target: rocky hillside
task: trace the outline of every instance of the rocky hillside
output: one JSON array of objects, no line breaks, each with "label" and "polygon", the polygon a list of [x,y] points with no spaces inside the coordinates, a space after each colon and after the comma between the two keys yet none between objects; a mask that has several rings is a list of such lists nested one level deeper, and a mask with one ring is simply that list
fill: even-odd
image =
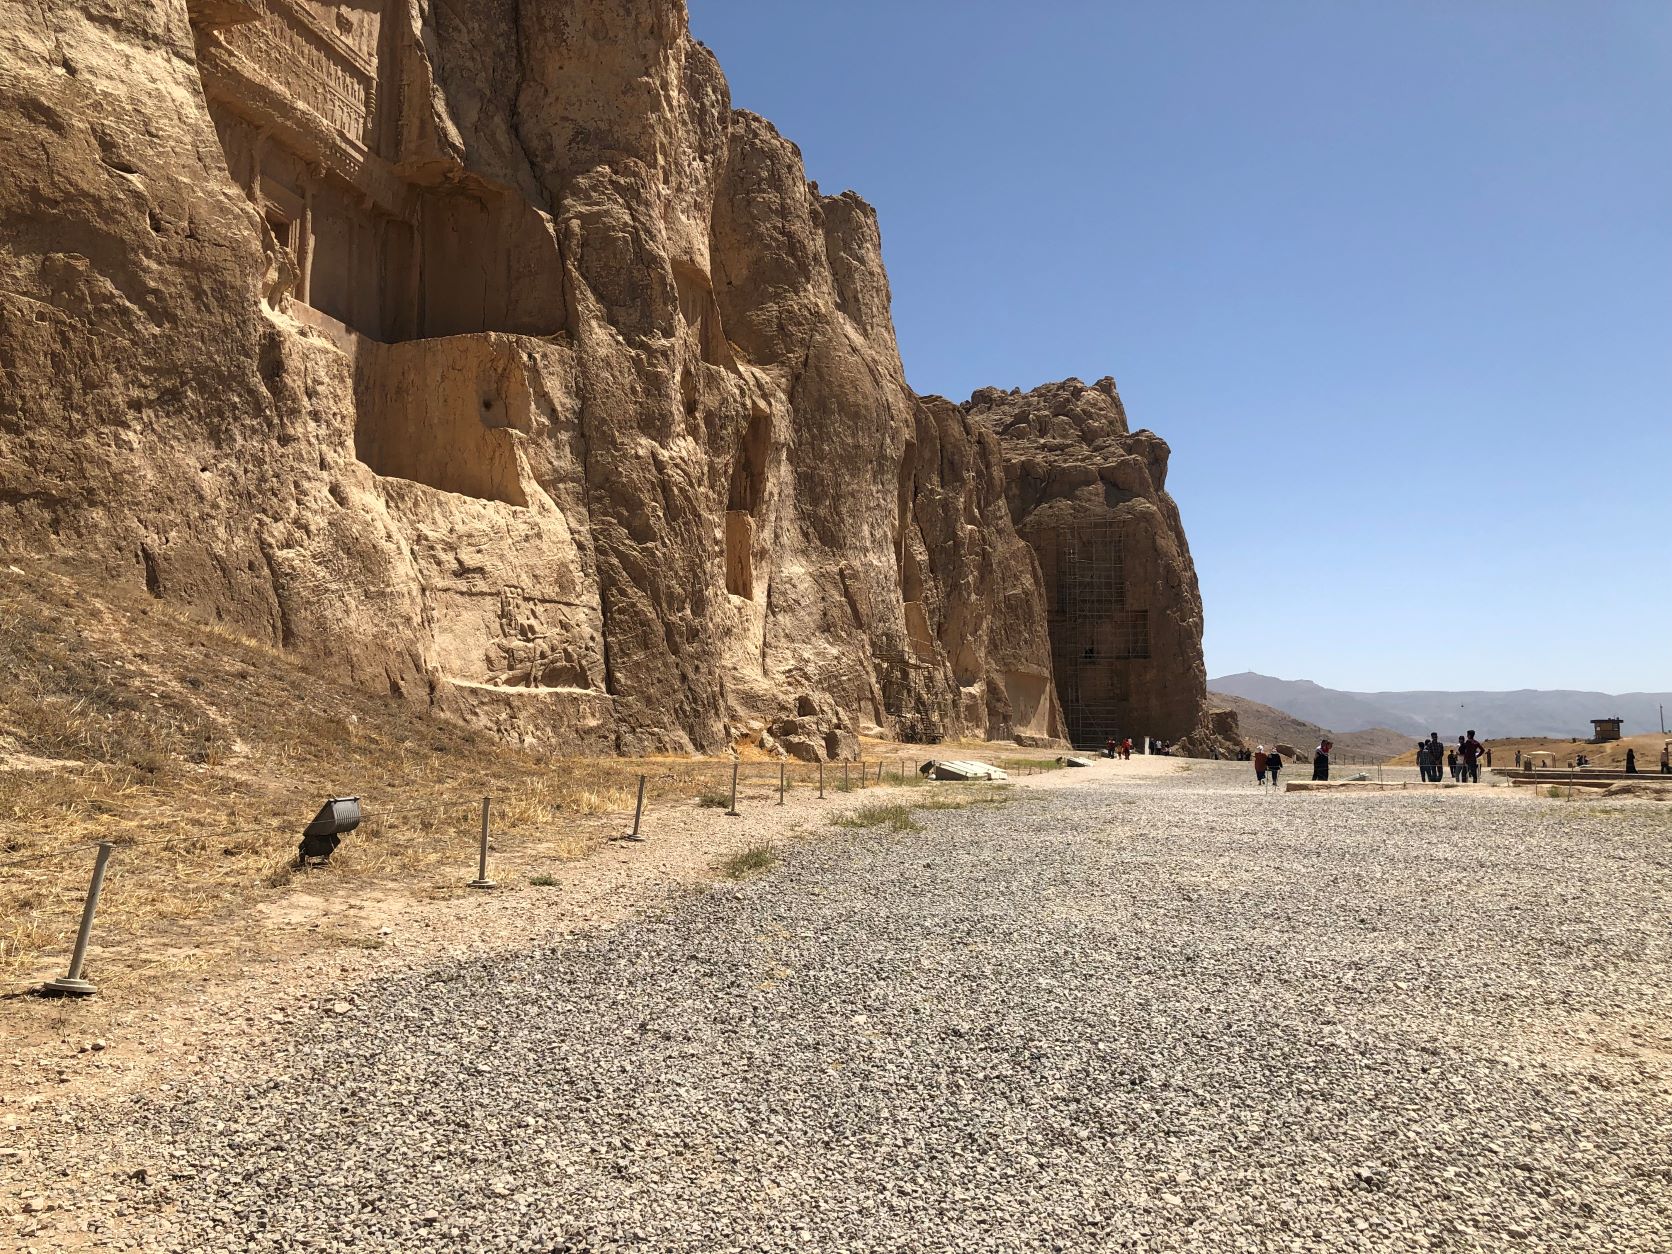
[{"label": "rocky hillside", "polygon": [[1413,740],[1400,732],[1380,728],[1344,733],[1336,732],[1262,704],[1230,694],[1210,690],[1209,701],[1215,707],[1229,710],[1236,713],[1241,739],[1248,746],[1286,744],[1309,749],[1325,737],[1332,738],[1344,759],[1389,760],[1413,748]]},{"label": "rocky hillside", "polygon": [[1618,716],[1623,720],[1626,735],[1658,733],[1663,708],[1672,708],[1672,693],[1641,692],[1617,693],[1571,690],[1455,691],[1433,690],[1360,692],[1329,689],[1307,680],[1284,680],[1247,671],[1209,681],[1215,692],[1231,693],[1290,712],[1297,717],[1349,727],[1385,726],[1419,737],[1437,729],[1445,739],[1474,726],[1482,736],[1588,738],[1593,734],[1591,719]]},{"label": "rocky hillside", "polygon": [[[1018,528],[1006,444],[972,408],[921,400],[908,388],[895,339],[876,214],[852,192],[828,197],[807,180],[798,149],[763,118],[732,108],[721,67],[691,36],[681,0],[557,0],[539,5],[293,0],[64,0],[0,31],[0,222],[0,532],[9,551],[70,556],[194,615],[277,646],[335,679],[455,715],[530,748],[692,751],[768,742],[810,757],[851,754],[855,733],[1062,738],[1043,575]],[[1155,613],[1155,691],[1177,691],[1153,734],[1184,735],[1201,688],[1194,581]],[[1163,535],[1155,577],[1181,577],[1176,513],[1157,495],[1132,561]]]}]

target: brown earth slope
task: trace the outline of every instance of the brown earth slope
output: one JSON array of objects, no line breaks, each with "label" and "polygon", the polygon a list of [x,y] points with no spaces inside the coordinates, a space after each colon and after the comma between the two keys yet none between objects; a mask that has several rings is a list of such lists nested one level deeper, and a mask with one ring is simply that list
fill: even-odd
[{"label": "brown earth slope", "polygon": [[1414,741],[1399,732],[1381,728],[1344,733],[1335,732],[1260,703],[1225,693],[1209,692],[1209,702],[1216,708],[1230,709],[1237,714],[1242,738],[1247,746],[1285,743],[1308,750],[1325,737],[1332,739],[1342,760],[1381,761],[1394,758],[1412,747]]},{"label": "brown earth slope", "polygon": [[[97,839],[114,843],[111,876],[99,909],[93,959],[100,987],[164,980],[177,969],[215,965],[212,955],[245,946],[257,955],[296,939],[249,933],[263,918],[297,919],[300,933],[319,926],[321,897],[347,902],[429,900],[463,893],[476,868],[483,796],[491,797],[492,875],[514,883],[558,869],[629,830],[640,773],[646,777],[651,830],[663,842],[669,809],[699,803],[716,815],[729,801],[731,763],[709,759],[560,757],[518,746],[387,693],[368,692],[312,670],[278,649],[210,624],[120,583],[101,588],[82,570],[62,570],[40,560],[0,559],[0,833],[0,992],[13,992],[64,969]],[[781,777],[795,794],[812,794],[822,777],[832,800],[858,782],[858,769],[771,760],[757,750],[745,753],[738,787],[750,814],[775,803]],[[321,872],[296,872],[299,831],[327,796],[360,796],[367,818]],[[886,744],[866,744],[865,777],[915,780],[915,760]],[[994,745],[987,752],[1019,773],[1053,767],[1048,758]],[[659,842],[650,852],[658,862],[670,852]],[[337,943],[325,934],[304,943]]]}]

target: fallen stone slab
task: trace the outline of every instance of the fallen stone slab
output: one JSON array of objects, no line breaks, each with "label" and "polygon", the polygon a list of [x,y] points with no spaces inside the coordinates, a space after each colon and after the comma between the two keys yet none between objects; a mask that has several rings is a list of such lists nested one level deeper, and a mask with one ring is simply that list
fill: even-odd
[{"label": "fallen stone slab", "polygon": [[974,760],[957,760],[953,761],[930,761],[922,768],[922,773],[931,779],[947,781],[962,782],[986,780],[1003,781],[1008,779],[1008,774],[997,766]]},{"label": "fallen stone slab", "polygon": [[1284,786],[1284,792],[1316,792],[1337,791],[1360,792],[1403,791],[1410,786],[1404,782],[1382,782],[1361,780],[1317,781],[1287,781]]},{"label": "fallen stone slab", "polygon": [[1630,798],[1672,802],[1672,783],[1654,782],[1645,780],[1616,783],[1606,789],[1602,795],[1606,798]]}]

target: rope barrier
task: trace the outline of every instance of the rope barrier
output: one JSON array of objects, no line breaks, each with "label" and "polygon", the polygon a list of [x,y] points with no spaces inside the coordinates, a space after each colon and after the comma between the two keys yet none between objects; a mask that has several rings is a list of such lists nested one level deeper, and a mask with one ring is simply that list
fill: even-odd
[{"label": "rope barrier", "polygon": [[0,870],[43,862],[70,855],[91,848],[95,848],[99,842],[95,841],[86,841],[76,845],[6,860],[0,862]]}]

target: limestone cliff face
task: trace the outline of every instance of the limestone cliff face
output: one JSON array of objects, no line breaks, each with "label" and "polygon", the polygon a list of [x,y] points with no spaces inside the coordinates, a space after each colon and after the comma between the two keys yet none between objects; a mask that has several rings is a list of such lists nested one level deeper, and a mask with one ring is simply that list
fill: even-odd
[{"label": "limestone cliff face", "polygon": [[909,392],[898,355],[875,213],[851,193],[829,198],[807,182],[798,151],[761,118],[733,110],[720,67],[690,36],[680,0],[68,0],[48,6],[0,3],[0,481],[0,546],[76,556],[349,676],[553,749],[714,750],[777,727],[811,754],[851,751],[853,731],[1060,737],[1039,567],[1012,525],[997,443],[967,412]]},{"label": "limestone cliff face", "polygon": [[996,436],[1003,444],[1007,501],[1019,532],[1034,548],[1043,567],[1056,681],[1068,727],[1077,745],[1099,745],[1111,736],[1184,741],[1193,751],[1231,750],[1209,721],[1202,649],[1203,605],[1177,506],[1165,489],[1170,448],[1148,429],[1132,432],[1113,378],[1088,386],[1073,378],[1024,393],[984,389],[962,407],[971,420]]}]

